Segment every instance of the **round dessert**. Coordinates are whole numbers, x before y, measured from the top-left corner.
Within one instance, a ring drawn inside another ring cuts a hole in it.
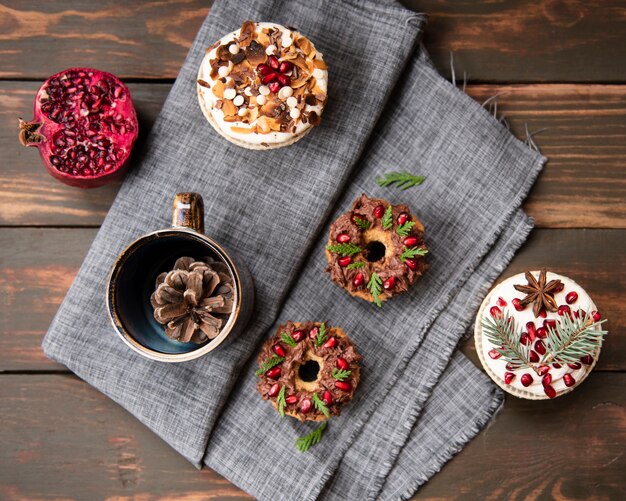
[[[278,327],[276,334],[266,341],[262,348],[258,358],[260,368],[256,373],[260,378],[257,388],[263,399],[270,400],[281,415],[288,415],[303,421],[320,421],[341,413],[341,409],[351,400],[360,380],[360,362],[362,358],[356,351],[354,345],[342,329],[318,322],[296,323],[290,321]]]
[[[218,133],[234,144],[250,149],[268,149],[286,146],[300,139],[319,123],[327,98],[328,71],[321,54],[308,39],[295,30],[273,23],[256,23],[246,20],[240,29],[225,36],[208,49],[199,70],[197,84],[199,102],[205,116]]]
[[[331,224],[328,244],[326,250],[328,265],[326,269],[333,281],[353,295],[374,303],[380,306],[382,302],[397,294],[404,292],[421,276],[428,267],[424,257],[428,252],[424,239],[424,225],[412,215],[406,205],[392,205],[384,199],[369,198],[364,194],[354,202],[351,210],[345,213]]]
[[[480,360],[487,373],[502,389],[516,396],[534,400],[553,398],[571,391],[584,380],[594,367],[599,355],[605,331],[600,327],[603,322],[595,304],[582,287],[571,279],[545,270],[515,275],[498,284],[485,298],[478,313],[475,325],[475,343]]]

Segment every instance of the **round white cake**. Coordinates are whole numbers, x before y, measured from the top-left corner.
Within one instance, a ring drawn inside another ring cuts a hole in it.
[[[197,85],[200,105],[206,118],[219,134],[236,145],[251,149],[268,149],[286,146],[300,139],[319,123],[327,98],[328,72],[321,54],[308,39],[296,31],[274,23],[255,23],[247,20],[240,29],[225,36],[208,49],[199,70]]]
[[[549,329],[553,331],[564,322],[564,316],[574,322],[588,318],[588,325],[601,320],[596,305],[584,289],[574,281],[564,276],[548,272],[542,277],[538,270],[513,276],[498,284],[487,296],[480,307],[475,324],[475,343],[480,360],[487,373],[503,390],[520,397],[534,400],[553,398],[571,391],[586,378],[595,365],[601,348],[602,334],[593,352],[568,363],[559,363],[551,353]],[[514,348],[522,353],[531,363],[525,366],[517,366],[509,361],[501,353],[503,346],[494,343],[485,333],[488,325],[494,325],[494,320],[509,318],[518,343]],[[544,285],[544,290],[549,289],[544,303],[529,300],[536,284]],[[599,324],[592,328],[603,333]],[[528,279],[528,273],[532,274],[533,281]]]

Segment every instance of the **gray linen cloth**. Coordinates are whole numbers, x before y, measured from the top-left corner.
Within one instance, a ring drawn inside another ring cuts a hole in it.
[[[45,352],[130,411],[197,467],[204,462],[259,499],[359,498],[407,498],[488,422],[502,397],[472,363],[453,351],[482,296],[525,238],[531,226],[519,207],[546,159],[526,148],[477,104],[440,77],[419,48],[424,19],[392,1],[354,0],[335,2],[316,0],[235,2],[218,0],[199,32],[134,170],[127,177],[44,341]],[[197,191],[205,197],[207,233],[242,256],[252,272],[257,292],[255,315],[243,336],[199,360],[178,365],[148,361],[128,350],[110,327],[104,304],[106,277],[117,255],[130,241],[149,231],[168,226],[172,196],[176,191]],[[302,29],[323,53],[330,70],[329,101],[320,127],[294,146],[267,152],[244,150],[222,140],[205,121],[196,100],[195,76],[206,47],[226,33],[238,28],[245,19],[270,20]],[[340,417],[332,419],[322,442],[304,455],[295,451],[293,439],[308,432],[312,426],[282,418],[255,393],[254,359],[261,342],[281,321],[322,319],[345,328],[364,356],[362,381],[355,398]],[[410,205],[426,226],[432,267],[410,292],[378,308],[345,294],[324,275],[323,248],[331,217],[336,217],[362,192]],[[405,169],[428,176],[425,185],[405,192],[377,187],[373,178],[384,171]]]

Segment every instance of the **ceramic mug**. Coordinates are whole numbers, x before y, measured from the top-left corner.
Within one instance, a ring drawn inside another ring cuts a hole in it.
[[[204,234],[204,209],[202,197],[196,193],[180,193],[175,196],[173,206],[172,227],[147,234],[132,242],[117,258],[110,274],[107,287],[107,309],[116,332],[131,349],[150,359],[165,362],[181,362],[195,359],[212,351],[222,344],[228,337],[234,337],[243,330],[252,312],[254,299],[254,286],[250,275],[244,263],[222,246]],[[234,288],[234,300],[232,312],[216,337],[201,344],[179,342],[166,336],[165,327],[155,320],[150,298],[155,289],[156,277],[161,273],[172,269],[175,261],[182,256],[190,256],[198,259],[209,256],[225,264],[231,276]]]

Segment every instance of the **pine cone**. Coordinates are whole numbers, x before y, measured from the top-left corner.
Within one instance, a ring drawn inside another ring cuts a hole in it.
[[[200,344],[217,336],[232,310],[234,298],[233,281],[225,264],[206,257],[199,260],[189,257],[181,257],[175,263],[172,271],[160,273],[156,281],[156,289],[151,296],[151,303],[154,309],[154,317],[160,324],[165,325],[166,336],[179,341]]]

